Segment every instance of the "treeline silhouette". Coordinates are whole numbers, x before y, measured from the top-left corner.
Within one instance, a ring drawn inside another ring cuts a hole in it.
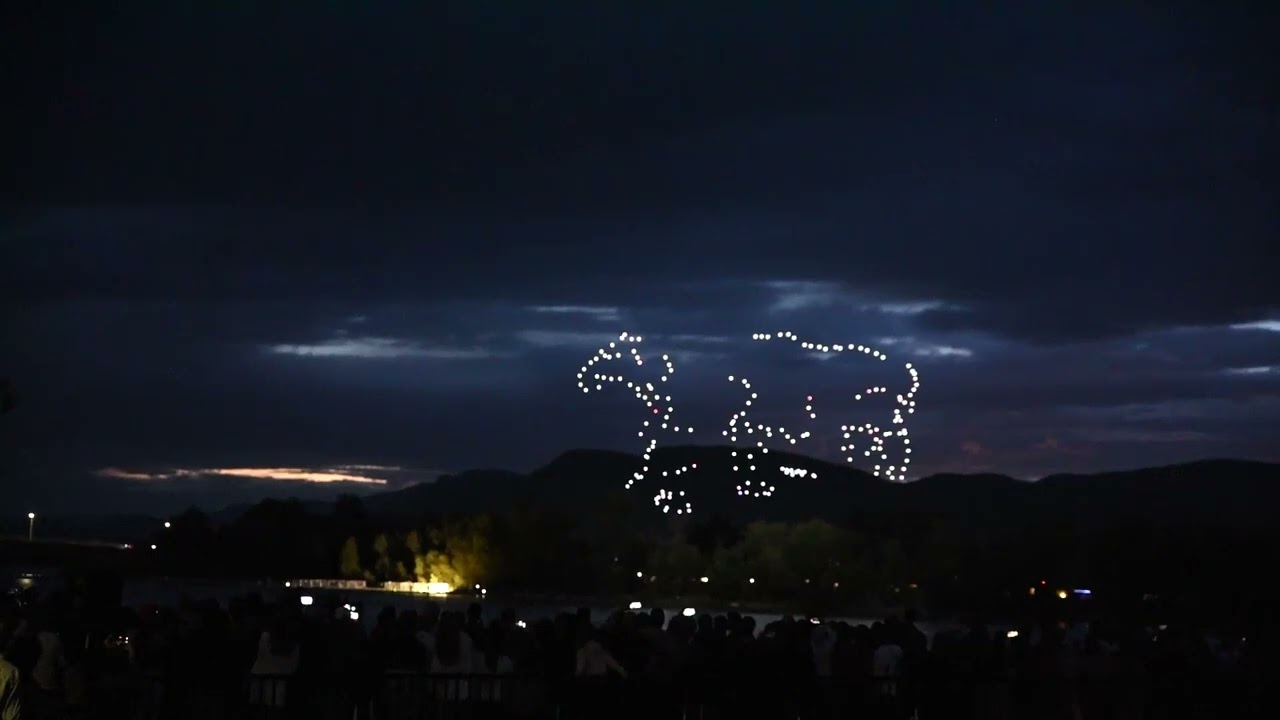
[[[147,554],[155,572],[177,576],[258,578],[345,577],[370,581],[439,580],[461,588],[478,584],[498,593],[617,597],[685,597],[825,613],[846,609],[915,606],[934,614],[1013,612],[1027,603],[1086,602],[1128,605],[1133,612],[1161,611],[1248,621],[1266,606],[1264,561],[1280,549],[1280,533],[1270,529],[1213,524],[1178,525],[1135,520],[1100,528],[1089,522],[1060,522],[1001,529],[976,528],[945,513],[851,513],[849,521],[738,522],[718,516],[673,519],[641,531],[626,531],[634,505],[620,502],[580,514],[529,506],[502,512],[442,515],[427,512],[372,516],[360,498],[344,495],[327,512],[294,500],[266,500],[221,524],[195,508],[184,512],[148,539],[157,548]],[[1059,590],[1091,589],[1091,594],[1057,598]]]

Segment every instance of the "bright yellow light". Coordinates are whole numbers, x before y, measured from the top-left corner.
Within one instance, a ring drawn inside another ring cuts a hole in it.
[[[1058,598],[1065,600],[1068,596],[1068,592],[1065,590],[1058,590],[1057,593]]]
[[[1033,585],[1032,587],[1029,587],[1028,592],[1029,595],[1034,596],[1036,593],[1036,589]]]
[[[449,583],[443,582],[428,582],[426,585],[426,592],[431,595],[446,595],[450,593],[452,589]]]

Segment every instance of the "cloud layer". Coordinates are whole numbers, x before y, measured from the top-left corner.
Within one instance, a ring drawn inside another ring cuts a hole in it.
[[[918,363],[924,376],[915,471],[989,469],[1028,476],[1224,455],[1277,459],[1269,429],[1280,421],[1280,291],[1273,275],[1280,150],[1272,6],[1053,9],[1014,1],[978,9],[836,4],[821,10],[763,3],[725,15],[710,5],[482,10],[466,3],[445,13],[338,8],[212,10],[74,17],[53,5],[32,10],[14,54],[31,71],[13,91],[16,166],[28,168],[15,201],[1,205],[0,372],[12,377],[23,405],[5,418],[3,482],[15,503],[137,503],[137,474],[196,472],[146,487],[200,486],[204,503],[233,482],[321,491],[300,476],[353,463],[405,467],[535,466],[568,446],[632,447],[625,401],[573,405],[573,373],[586,355],[625,329],[678,360],[694,405],[714,417],[724,368],[837,395],[873,382],[836,359],[746,351],[752,332],[788,330],[834,343],[868,343]],[[297,468],[299,478],[233,476],[199,469]]]

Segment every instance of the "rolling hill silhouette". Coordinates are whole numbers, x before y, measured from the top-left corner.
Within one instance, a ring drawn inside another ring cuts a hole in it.
[[[1007,526],[1062,518],[1089,525],[1136,518],[1159,524],[1202,523],[1252,525],[1270,522],[1280,491],[1280,465],[1242,460],[1207,460],[1171,466],[1083,475],[1054,475],[1032,483],[997,474],[968,475],[940,474],[903,484],[890,483],[858,469],[783,452],[755,456],[756,474],[732,473],[732,465],[743,463],[743,448],[682,446],[657,449],[651,464],[655,469],[697,463],[698,471],[682,477],[680,483],[652,474],[630,490],[623,490],[624,481],[645,464],[639,456],[603,450],[570,450],[528,475],[498,470],[468,471],[404,489],[365,497],[366,509],[376,514],[438,513],[442,514],[496,511],[525,506],[589,512],[620,496],[655,520],[662,515],[651,511],[650,500],[659,487],[692,490],[697,516],[719,514],[732,519],[794,520],[820,518],[843,523],[856,515],[882,513],[944,513],[973,523]],[[738,497],[734,487],[748,477],[763,479],[778,488],[771,499]],[[802,466],[817,473],[817,477],[795,478],[782,476],[780,465]]]
[[[1223,459],[1114,472],[1051,475],[1033,483],[997,474],[938,474],[905,484],[891,483],[856,468],[775,450],[755,457],[756,475],[778,488],[773,498],[739,498],[734,487],[748,476],[730,470],[735,463],[743,464],[745,449],[722,446],[675,446],[658,449],[650,465],[658,468],[697,463],[698,471],[667,484],[655,473],[629,491],[623,488],[626,479],[645,464],[639,456],[604,450],[569,450],[529,474],[495,469],[470,470],[393,491],[363,496],[363,503],[369,515],[400,517],[500,512],[523,507],[563,511],[639,529],[663,523],[667,517],[654,510],[651,500],[659,487],[688,490],[695,503],[695,521],[718,515],[731,521],[820,519],[854,525],[876,515],[946,515],[956,525],[1006,530],[1062,520],[1078,527],[1104,527],[1112,523],[1138,521],[1154,525],[1213,525],[1246,528],[1269,528],[1280,497],[1280,464]],[[75,539],[117,539],[144,535],[154,530],[160,520],[143,515],[42,516],[37,532],[42,536]],[[232,524],[254,505],[237,504],[209,513],[216,525]],[[16,515],[0,523],[4,535],[26,536],[26,519]],[[817,473],[817,477],[793,478],[782,476],[779,465],[800,466]],[[328,515],[334,507],[331,502],[304,501],[307,513]]]

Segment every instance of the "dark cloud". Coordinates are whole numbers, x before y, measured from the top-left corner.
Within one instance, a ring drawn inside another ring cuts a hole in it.
[[[447,3],[429,8],[328,8],[82,9],[43,3],[14,16],[22,39],[3,50],[25,73],[9,94],[21,131],[3,142],[22,175],[0,202],[1,371],[14,377],[24,402],[4,432],[10,474],[58,478],[39,492],[79,487],[100,501],[112,486],[83,474],[94,467],[256,467],[363,463],[451,469],[482,464],[529,468],[569,445],[629,446],[628,399],[573,404],[574,368],[622,329],[649,334],[652,349],[673,354],[693,386],[687,401],[717,423],[725,399],[705,388],[727,369],[778,380],[779,389],[836,392],[862,381],[855,366],[745,347],[752,332],[790,330],[828,342],[870,342],[923,370],[920,470],[982,466],[1025,474],[1129,465],[1191,455],[1268,455],[1262,429],[1279,419],[1280,331],[1228,326],[1280,320],[1280,292],[1265,270],[1274,265],[1280,159],[1273,4],[1051,7],[833,4],[822,10],[775,4],[573,4],[534,9]]]

